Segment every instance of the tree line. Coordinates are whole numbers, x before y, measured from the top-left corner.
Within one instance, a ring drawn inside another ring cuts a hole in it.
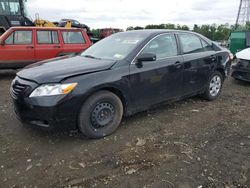
[[[193,31],[201,34],[205,36],[211,40],[216,41],[226,41],[228,40],[231,33],[231,32],[235,30],[235,25],[231,25],[227,23],[225,24],[210,24],[212,25],[206,24],[200,25],[194,24],[192,28],[186,25],[174,24],[168,23],[166,24],[161,24],[157,25],[153,24],[147,25],[144,27],[139,26],[133,27],[131,26],[126,29],[127,31],[132,30],[152,29],[173,29],[182,30]],[[250,22],[249,22],[243,27],[241,26],[237,27],[237,30],[250,30]],[[94,29],[92,30],[95,36],[98,36],[99,31],[98,29]]]
[[[181,25],[177,24],[177,25],[168,23],[170,24],[151,25],[148,25],[144,27],[140,27],[140,26],[133,27],[131,26],[126,29],[127,31],[130,30],[150,29],[173,29],[182,30],[193,31],[201,34],[214,41],[224,41],[229,39],[230,34],[234,28],[234,26],[233,25],[225,24],[216,25],[218,24],[207,25],[209,24],[200,25],[194,24],[193,28],[192,29],[186,25]]]

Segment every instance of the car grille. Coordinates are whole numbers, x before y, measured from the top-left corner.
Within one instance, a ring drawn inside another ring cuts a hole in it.
[[[22,84],[21,84],[17,82],[13,84],[12,87],[12,92],[16,95],[20,95],[24,93],[25,93],[25,92],[29,87],[29,86]]]
[[[31,92],[32,88],[36,87],[36,84],[35,83],[30,81],[24,80],[18,77],[16,77],[13,81],[11,85],[10,92],[13,98],[24,97],[25,97]]]
[[[250,69],[250,61],[249,60],[245,60],[241,59],[239,62],[239,68],[248,69]]]
[[[238,73],[241,77],[245,79],[250,80],[250,73],[246,72],[241,72],[239,73]]]

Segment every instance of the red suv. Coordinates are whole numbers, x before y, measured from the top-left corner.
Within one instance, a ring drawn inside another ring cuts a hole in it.
[[[67,28],[59,28],[25,27],[13,27],[6,31],[0,38],[0,68],[20,68],[32,63],[43,60],[65,55],[73,54],[78,53],[88,48],[91,44],[91,42],[85,31],[83,29]]]

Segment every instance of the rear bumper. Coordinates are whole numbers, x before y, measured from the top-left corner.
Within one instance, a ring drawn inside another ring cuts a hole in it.
[[[236,79],[244,81],[246,81],[250,82],[250,70],[242,69],[238,68],[236,64],[235,66],[232,66],[232,74],[231,76]]]

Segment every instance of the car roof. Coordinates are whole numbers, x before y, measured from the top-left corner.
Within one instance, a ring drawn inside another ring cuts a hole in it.
[[[79,22],[79,21],[72,19],[62,19],[59,21],[74,21]]]
[[[196,35],[204,39],[208,42],[211,43],[212,41],[206,37],[198,33],[190,31],[182,30],[166,29],[144,29],[142,30],[137,30],[125,31],[127,32],[136,34],[138,33],[139,35],[139,33],[150,36],[155,35],[155,36],[163,33],[188,33]]]
[[[28,30],[32,29],[41,30],[49,30],[47,29],[52,30],[84,30],[80,28],[74,28],[60,27],[27,27],[19,26],[21,27],[17,26],[19,27],[12,27],[9,29],[19,29]]]
[[[186,33],[191,33],[196,34],[200,35],[199,34],[191,31],[182,30],[166,29],[144,29],[142,30],[137,30],[125,31],[128,32],[139,33],[150,34],[148,35],[153,34],[159,34],[167,32],[176,32],[181,33],[179,32]]]

